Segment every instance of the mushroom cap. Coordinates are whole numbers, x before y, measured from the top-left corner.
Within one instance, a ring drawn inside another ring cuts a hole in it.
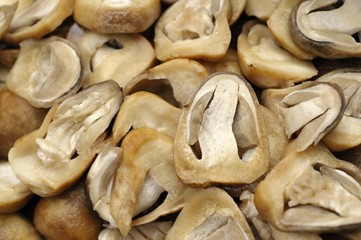
[[[18,213],[13,213],[11,214],[1,214],[0,217],[0,238],[3,239],[22,239],[35,240],[39,240],[43,239],[31,222],[31,221],[26,218]]]

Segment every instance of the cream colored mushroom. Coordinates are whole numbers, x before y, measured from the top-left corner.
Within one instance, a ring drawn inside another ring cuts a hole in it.
[[[79,53],[77,49],[72,43],[65,39],[58,37],[49,37],[51,38],[40,40],[26,40],[21,43],[21,49],[18,57],[14,65],[9,72],[7,82],[7,87],[13,92],[29,101],[34,107],[49,108],[56,102],[60,102],[68,96],[74,94],[81,86],[83,80]]]
[[[292,11],[290,20],[290,26],[292,37],[299,47],[303,48],[306,51],[324,58],[334,58],[357,57],[361,57],[361,43],[354,39],[353,35],[361,31],[361,21],[359,17],[359,13],[361,10],[361,2],[357,0],[347,0],[343,1],[335,0],[307,0],[299,3]]]
[[[17,177],[35,193],[41,196],[53,196],[58,194],[68,188],[76,182],[88,168],[93,161],[96,153],[103,143],[104,133],[107,129],[111,121],[117,112],[122,101],[122,94],[117,84],[113,81],[109,80],[92,86],[66,99],[59,105],[54,105],[49,111],[40,128],[17,140],[8,155],[10,163]]]
[[[12,214],[4,214],[0,215],[0,239],[20,239],[35,240],[39,240],[43,239],[31,222],[31,221],[18,213],[14,213]]]
[[[17,0],[13,0],[9,1],[2,0],[1,2],[0,0],[0,40],[4,36],[10,27],[11,22],[14,16],[18,5],[18,1]]]
[[[281,0],[247,0],[245,8],[245,13],[249,16],[254,16],[263,21],[266,21],[274,11],[276,8],[279,2],[283,1]]]
[[[252,20],[247,22],[243,26],[242,31],[237,40],[237,49],[240,65],[243,73],[250,82],[261,88],[273,88],[288,87],[317,75],[317,70],[311,61],[300,60],[279,45],[270,31],[267,26],[257,21]]]
[[[212,62],[200,60],[198,61],[204,66],[205,66],[210,74],[218,72],[222,72],[227,71],[242,75],[242,72],[239,63],[237,51],[232,49],[233,48],[228,48],[228,49],[224,57],[220,60],[216,62]]]

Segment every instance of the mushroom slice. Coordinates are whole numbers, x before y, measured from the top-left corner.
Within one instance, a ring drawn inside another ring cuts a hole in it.
[[[292,37],[299,47],[320,57],[327,58],[334,58],[357,57],[361,57],[361,44],[352,36],[361,31],[361,21],[359,17],[359,13],[361,10],[361,2],[357,0],[306,0],[299,3],[292,11],[290,21],[290,25]]]
[[[356,166],[348,162],[335,158],[331,152],[324,145],[311,146],[302,152],[295,151],[294,141],[289,147],[287,155],[280,161],[257,187],[255,195],[255,205],[263,218],[277,228],[284,231],[309,231],[318,232],[331,231],[354,228],[361,226],[361,170]]]
[[[0,215],[0,239],[20,239],[35,240],[39,240],[43,239],[38,232],[31,222],[31,221],[26,218],[18,213],[13,213],[11,214],[6,214]]]
[[[121,160],[121,156],[122,150],[118,147],[113,147],[110,145],[106,145],[96,158],[92,164],[88,172],[86,182],[86,186],[89,197],[93,207],[93,210],[97,212],[101,218],[107,222],[111,228],[117,228],[113,218],[110,213],[110,196],[116,170]]]
[[[132,79],[124,88],[124,94],[128,95],[141,90],[155,93],[176,107],[182,107],[186,102],[193,91],[199,87],[201,83],[209,74],[205,67],[195,61],[187,59],[173,59],[158,65]]]
[[[140,34],[103,34],[86,31],[75,24],[71,28],[66,38],[75,43],[80,51],[84,70],[86,77],[84,84],[84,86],[88,86],[98,82],[105,81],[111,79],[117,82],[119,86],[123,88],[131,79],[149,68],[154,64],[155,58],[154,49],[148,40]]]
[[[215,187],[205,189],[201,189],[187,198],[186,204],[178,216],[173,226],[169,231],[165,239],[178,240],[184,239],[201,240],[232,239],[252,240],[255,239],[249,226],[244,216],[232,198],[224,191]]]
[[[229,20],[229,25],[231,25],[235,23],[239,18],[243,12],[245,8],[247,1],[248,0],[229,0],[229,1],[231,8],[231,16]]]
[[[85,0],[76,0],[74,7],[74,18],[76,22],[92,31],[109,34],[116,33],[139,33],[146,30],[154,23],[161,13],[161,9],[160,0]]]
[[[267,89],[262,94],[262,102],[273,105],[270,109],[277,113],[282,120],[287,134],[290,139],[294,133],[298,133],[297,140],[297,150],[302,151],[312,144],[316,145],[319,141],[339,123],[343,115],[345,108],[345,102],[343,94],[341,90],[337,85],[328,83],[306,82],[296,86],[285,89]]]
[[[178,130],[175,139],[175,165],[177,174],[184,183],[194,186],[208,186],[213,184],[230,185],[236,185],[253,182],[265,173],[268,168],[269,156],[267,137],[262,114],[255,94],[249,84],[241,76],[230,73],[219,73],[210,76],[200,88],[190,98],[187,104],[183,109],[180,117]]]
[[[9,161],[17,177],[35,193],[41,196],[53,196],[58,194],[68,188],[78,180],[87,169],[94,159],[98,148],[102,143],[105,133],[111,121],[119,109],[120,104],[122,100],[122,94],[117,84],[110,80],[105,82],[94,85],[66,99],[59,105],[54,105],[49,111],[40,128],[17,140],[14,146],[9,153]]]
[[[98,237],[98,240],[164,240],[165,237],[170,228],[173,226],[173,222],[167,221],[169,222],[157,221],[149,223],[132,227],[129,233],[126,237],[122,236],[118,229],[112,229],[106,228],[101,231]]]
[[[242,72],[240,67],[238,58],[237,51],[230,48],[229,48],[226,53],[224,57],[220,60],[216,62],[212,62],[200,60],[199,62],[204,66],[206,67],[209,73],[224,72],[232,72],[237,74],[242,75]]]
[[[58,37],[49,37],[51,38],[40,40],[28,40],[24,41],[20,44],[21,48],[19,55],[14,65],[11,69],[8,75],[7,85],[10,90],[29,101],[35,107],[49,108],[56,102],[62,101],[66,97],[75,93],[80,88],[82,83],[81,64],[79,54],[76,47],[72,43],[65,39]]]
[[[161,16],[155,26],[155,36],[154,40],[155,44],[156,57],[163,62],[175,58],[183,58],[201,59],[213,61],[217,61],[225,55],[231,40],[231,34],[228,21],[230,14],[231,6],[228,0],[217,1],[209,0],[180,0],[169,7]]]
[[[317,75],[317,70],[311,61],[301,60],[296,57],[281,47],[274,38],[271,32],[266,25],[254,20],[244,23],[241,34],[238,36],[237,45],[237,50],[240,64],[242,71],[249,81],[261,88],[275,88],[292,86],[295,83],[309,79],[313,76]]]
[[[14,1],[0,2],[0,40],[8,30],[10,26],[12,20],[14,16],[18,5],[18,1],[16,0],[12,0]]]
[[[283,48],[287,50],[295,56],[300,59],[307,60],[314,59],[315,55],[309,52],[304,50],[297,45],[294,41],[291,35],[291,30],[289,26],[290,17],[292,10],[301,0],[281,0],[267,21],[267,25],[275,38],[276,38],[278,42]]]
[[[117,170],[111,193],[110,204],[110,211],[117,224],[118,227],[123,236],[127,236],[132,226],[139,225],[151,222],[162,216],[175,212],[181,209],[185,202],[184,195],[190,191],[192,191],[180,182],[175,173],[173,162],[173,139],[165,134],[149,128],[139,128],[131,131],[123,140],[121,146],[123,150],[123,158],[120,165]]]
[[[8,161],[2,160],[0,162],[0,189],[1,193],[0,198],[0,212],[1,214],[5,213],[9,213],[16,212],[27,204],[34,194],[29,190],[27,186],[22,183],[16,176],[13,171]]]
[[[245,7],[245,13],[249,16],[254,16],[263,21],[266,21],[271,15],[275,10],[277,6],[282,0],[248,0]]]
[[[143,127],[151,128],[164,133],[172,137],[175,136],[179,120],[181,110],[171,105],[156,95],[148,92],[140,91],[127,96],[122,104],[114,122],[112,133],[113,143],[117,144],[124,138],[131,129],[135,129]]]
[[[322,140],[331,151],[340,151],[349,149],[357,146],[361,144],[361,106],[360,108],[361,100],[361,69],[357,68],[352,69],[348,68],[346,69],[341,69],[332,71],[318,78],[317,81],[322,82],[328,82],[336,84],[341,87],[345,100],[346,109],[338,125],[323,138]]]
[[[13,43],[19,43],[24,40],[32,38],[39,39],[55,29],[69,16],[73,13],[73,8],[74,0],[20,0],[18,7],[13,18],[8,32],[5,34],[4,39],[6,42]]]

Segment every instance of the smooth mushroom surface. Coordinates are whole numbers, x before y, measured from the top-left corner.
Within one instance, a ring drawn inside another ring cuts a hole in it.
[[[101,146],[104,134],[113,118],[118,111],[122,100],[122,94],[117,84],[113,81],[109,80],[92,86],[66,99],[59,105],[54,105],[49,111],[42,124],[39,129],[28,134],[17,140],[8,155],[10,164],[18,178],[35,193],[41,196],[53,196],[59,194],[79,180],[82,175],[88,168],[94,159],[98,148]]]
[[[62,101],[68,96],[73,94],[81,87],[83,79],[79,53],[76,47],[66,39],[58,37],[52,37],[42,40],[25,40],[20,44],[21,48],[19,55],[14,65],[9,72],[7,80],[7,87],[13,92],[29,101],[34,107],[49,108],[56,102]],[[33,64],[28,64],[30,60]]]
[[[16,0],[12,0],[10,1],[6,1],[8,2],[2,1],[0,3],[0,40],[8,30],[10,27],[11,22],[14,16],[18,5],[18,1]]]
[[[26,218],[22,215],[18,213],[14,213],[10,214],[1,214],[0,217],[0,239],[18,239],[35,240],[39,240],[43,239],[41,235],[40,235],[35,227],[31,222],[30,220]]]
[[[306,0],[300,2],[292,11],[290,19],[290,26],[292,37],[298,46],[308,52],[324,58],[334,58],[357,57],[361,57],[361,43],[352,35],[357,34],[361,31],[361,22],[359,15],[361,8],[361,2],[357,0]]]
[[[218,72],[222,72],[226,71],[233,72],[237,74],[242,75],[242,72],[240,67],[238,58],[237,51],[231,48],[229,48],[226,53],[224,57],[220,60],[216,62],[212,62],[201,60],[198,61],[206,68],[210,74]]]
[[[266,21],[275,10],[277,6],[283,0],[247,0],[246,5],[244,10],[247,15],[256,17],[261,20]]]
[[[317,70],[311,61],[301,60],[297,58],[289,52],[282,48],[276,40],[266,25],[254,20],[252,20],[247,22],[243,25],[241,34],[238,36],[237,45],[237,49],[240,65],[243,73],[248,80],[260,88],[279,88],[292,86],[296,83],[309,79],[317,74]]]
[[[213,184],[230,185],[251,183],[259,178],[268,169],[269,159],[268,142],[262,114],[255,94],[248,84],[241,76],[230,73],[218,73],[210,76],[200,88],[189,100],[186,106],[182,109],[177,134],[175,138],[174,160],[177,174],[184,183],[194,186],[209,186]]]

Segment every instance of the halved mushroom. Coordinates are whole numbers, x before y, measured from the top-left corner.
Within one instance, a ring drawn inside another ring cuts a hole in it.
[[[4,1],[0,2],[0,38],[1,40],[5,33],[6,34],[10,26],[12,20],[15,14],[18,4],[18,0],[12,0],[10,1]]]
[[[18,213],[14,213],[12,214],[6,214],[0,215],[0,239],[20,239],[35,240],[39,240],[43,239],[31,222],[31,221]]]
[[[11,23],[9,30],[4,37],[4,41],[14,44],[20,43],[21,41],[32,38],[39,39],[55,29],[69,16],[73,13],[74,0],[20,0],[16,11]]]
[[[167,221],[169,222],[161,221],[157,221],[149,223],[132,227],[129,233],[126,237],[122,236],[118,229],[112,229],[106,228],[101,231],[98,237],[98,240],[164,240],[165,237],[170,228],[173,226],[173,222]]]
[[[29,101],[35,107],[49,108],[56,102],[60,102],[68,96],[74,94],[81,86],[83,79],[81,71],[81,64],[79,54],[77,48],[69,41],[63,38],[57,37],[51,37],[43,40],[28,40],[24,41],[20,44],[21,48],[19,55],[14,65],[11,69],[8,75],[7,85],[10,90]]]
[[[349,149],[357,146],[361,144],[361,74],[361,68],[355,68],[353,69],[341,69],[332,71],[318,78],[317,81],[322,82],[328,82],[336,84],[341,87],[345,100],[346,109],[340,121],[336,127],[325,136],[322,140],[331,151],[340,151]]]
[[[231,17],[229,19],[229,25],[231,25],[235,23],[239,18],[243,12],[245,8],[247,1],[248,0],[229,0],[231,8]]]
[[[187,59],[174,59],[160,64],[137,76],[130,81],[124,88],[124,94],[128,95],[138,91],[146,91],[154,93],[158,95],[176,107],[182,107],[186,102],[193,91],[198,88],[203,80],[208,76],[208,72],[204,66],[195,61]]]
[[[267,136],[262,114],[255,94],[249,84],[241,76],[230,73],[218,73],[210,76],[200,88],[189,99],[188,103],[183,109],[180,117],[178,130],[175,139],[174,158],[177,175],[184,183],[194,186],[209,186],[213,184],[226,185],[236,185],[254,182],[268,170],[269,156]]]
[[[173,159],[173,139],[165,134],[149,128],[139,128],[131,131],[123,140],[121,146],[123,150],[123,157],[120,165],[117,170],[111,193],[110,204],[110,211],[119,229],[123,236],[127,236],[130,230],[132,225],[139,225],[151,222],[162,216],[178,211],[185,205],[185,195],[192,191],[180,182],[175,173]]]
[[[346,106],[343,94],[340,88],[334,84],[308,81],[293,87],[282,89],[268,89],[263,91],[261,98],[263,103],[272,111],[276,113],[283,122],[287,134],[289,138],[296,133],[298,134],[296,141],[297,143],[297,150],[302,151],[312,144],[317,145],[319,141],[339,123],[343,115]]]
[[[249,226],[244,216],[232,198],[224,191],[215,187],[211,187],[213,188],[201,189],[187,198],[186,204],[178,216],[173,226],[169,231],[165,239],[168,240],[181,240],[185,239],[200,240],[234,239],[247,240],[251,240],[255,239]]]
[[[275,10],[277,6],[282,0],[248,0],[245,7],[245,13],[249,16],[254,16],[263,21],[266,21],[271,15]]]
[[[361,21],[359,17],[361,9],[361,2],[357,0],[304,0],[297,5],[292,11],[290,21],[290,26],[292,37],[298,46],[308,52],[324,58],[334,58],[357,57],[361,57],[361,43],[353,36],[361,31]]]
[[[139,33],[146,30],[154,23],[161,13],[161,9],[160,0],[76,0],[74,7],[74,18],[76,22],[92,31],[96,32],[109,34],[114,33]]]
[[[331,231],[361,227],[361,169],[348,162],[335,158],[331,152],[323,145],[311,146],[302,152],[296,151],[295,141],[288,148],[287,153],[283,159],[279,162],[258,186],[255,193],[255,203],[256,207],[263,218],[277,228],[283,231],[310,231],[314,232]]]
[[[205,0],[180,0],[169,7],[161,16],[155,26],[155,36],[154,41],[155,45],[156,57],[163,62],[175,58],[183,58],[202,59],[212,61],[217,61],[225,55],[231,40],[231,34],[228,21],[231,10],[231,6],[228,0],[219,1]]]
[[[240,75],[242,74],[238,58],[237,51],[230,48],[229,48],[223,58],[216,62],[212,62],[201,60],[199,61],[202,65],[206,67],[209,73],[223,72],[226,71],[235,73]]]
[[[290,17],[292,10],[298,3],[303,0],[281,0],[275,9],[272,13],[267,21],[267,25],[275,38],[276,38],[278,42],[283,48],[287,50],[295,56],[300,59],[307,60],[314,59],[315,55],[309,52],[304,50],[297,45],[292,38],[291,34],[291,30],[289,25]]]
[[[76,24],[74,24],[70,29],[67,38],[77,46],[81,54],[84,73],[86,77],[84,84],[85,87],[95,83],[111,79],[117,82],[120,87],[124,87],[131,79],[149,68],[154,64],[155,58],[154,49],[148,40],[140,34],[103,34],[86,31]]]
[[[87,169],[92,162],[103,140],[105,133],[111,121],[119,109],[120,104],[122,100],[122,94],[117,84],[113,81],[109,80],[92,86],[66,99],[59,105],[54,105],[49,111],[40,128],[17,140],[9,153],[9,161],[17,177],[35,193],[41,196],[53,196],[58,194],[73,185],[82,175]]]
[[[27,204],[34,194],[17,178],[12,169],[8,161],[2,160],[0,162],[0,189],[1,193],[0,198],[0,214],[16,212]]]
[[[112,140],[115,145],[121,141],[131,129],[135,129],[143,127],[151,128],[164,133],[172,137],[175,136],[177,129],[181,110],[171,105],[156,95],[148,92],[140,91],[127,96],[125,98],[114,121],[112,133]]]
[[[240,64],[242,71],[248,80],[257,86],[263,88],[276,88],[292,86],[296,83],[309,79],[317,74],[317,70],[311,61],[301,60],[297,58],[289,52],[282,48],[277,42],[271,32],[266,25],[254,20],[246,22],[243,26],[242,31],[237,40],[237,50]]]

